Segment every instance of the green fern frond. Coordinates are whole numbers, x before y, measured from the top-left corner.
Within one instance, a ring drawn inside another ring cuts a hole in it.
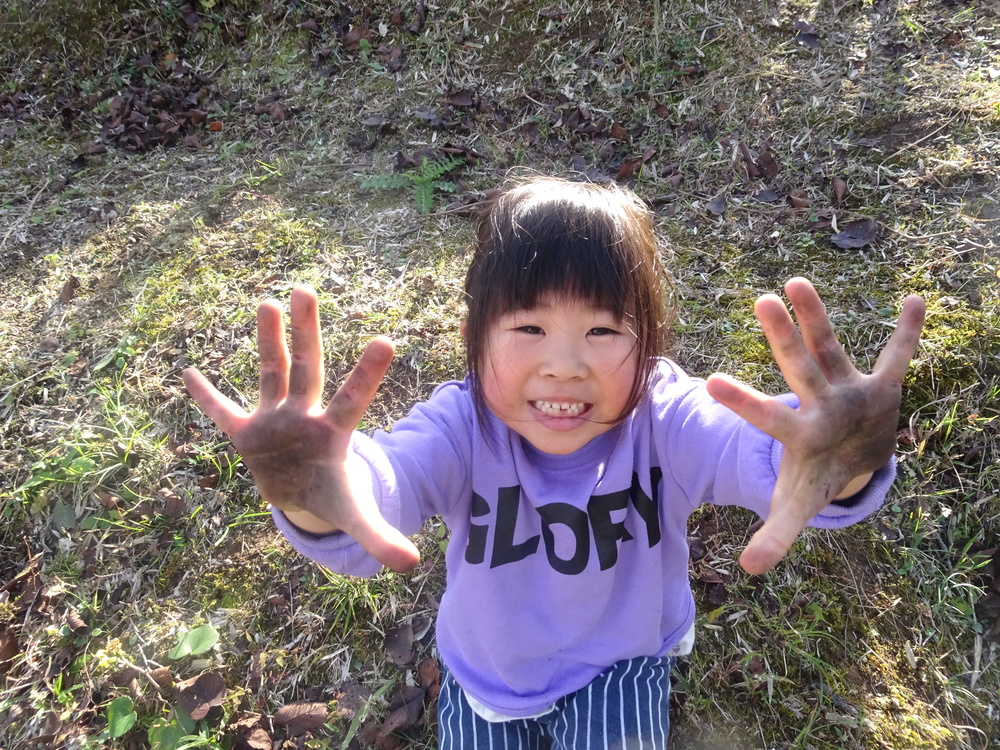
[[[432,212],[435,191],[453,192],[458,188],[453,182],[440,179],[445,175],[465,163],[464,157],[452,157],[438,161],[423,157],[420,164],[415,171],[385,175],[378,175],[365,179],[361,184],[362,188],[375,190],[382,189],[395,189],[409,187],[413,188],[413,194],[417,209],[422,215]]]
[[[414,184],[414,197],[418,212],[422,214],[426,214],[430,213],[433,207],[434,193],[434,184],[429,182],[423,182]]]
[[[396,189],[410,186],[415,183],[414,176],[406,173],[399,173],[395,174],[378,175],[365,179],[361,184],[361,188],[374,190],[383,189]]]
[[[452,157],[438,161],[433,161],[424,156],[421,162],[416,179],[422,182],[432,182],[437,180],[446,174],[464,163],[465,161],[464,157]]]

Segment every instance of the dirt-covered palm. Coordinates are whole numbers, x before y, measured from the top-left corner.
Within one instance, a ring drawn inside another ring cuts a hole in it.
[[[780,562],[806,524],[843,490],[853,478],[868,475],[886,463],[894,451],[903,377],[916,350],[924,318],[924,300],[914,295],[906,299],[895,330],[870,374],[859,373],[841,347],[818,294],[806,279],[794,278],[784,288],[795,311],[798,329],[781,299],[773,294],[759,298],[755,311],[783,375],[801,403],[797,410],[722,374],[711,375],[707,387],[714,398],[785,446],[768,519],[752,538],[740,558],[741,566],[750,573],[761,574]]]
[[[323,357],[315,290],[299,286],[291,294],[292,357],[285,342],[281,307],[273,299],[262,303],[258,311],[258,342],[260,362],[260,390],[258,407],[250,414],[223,395],[196,368],[184,371],[184,380],[193,398],[230,438],[252,474],[264,500],[287,512],[305,511],[350,535],[380,562],[396,570],[408,570],[416,564],[419,555],[413,544],[384,520],[368,491],[352,492],[347,450],[353,433],[381,382],[393,357],[393,344],[385,337],[373,340],[325,409],[322,405]],[[369,485],[367,472],[357,479]]]

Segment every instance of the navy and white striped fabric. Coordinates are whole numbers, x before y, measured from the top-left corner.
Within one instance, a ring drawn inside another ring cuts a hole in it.
[[[618,662],[600,675],[588,686],[559,700],[552,711],[536,718],[489,722],[477,715],[468,704],[464,693],[447,670],[443,668],[438,710],[439,749],[445,750],[661,750],[666,747],[669,730],[669,713],[670,673],[675,660],[671,657],[640,657]]]

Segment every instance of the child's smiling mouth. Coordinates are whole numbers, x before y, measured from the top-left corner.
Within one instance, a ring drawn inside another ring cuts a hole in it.
[[[554,402],[537,400],[529,402],[531,406],[543,414],[550,417],[576,417],[580,415],[588,409],[590,405],[582,402],[566,403]]]

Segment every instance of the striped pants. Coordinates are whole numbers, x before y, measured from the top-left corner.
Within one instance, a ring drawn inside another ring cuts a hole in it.
[[[670,672],[676,659],[669,657],[639,657],[617,663],[598,676],[590,685],[557,701],[553,711],[532,719],[516,719],[500,722],[488,722],[475,714],[465,699],[464,693],[447,670],[443,670],[438,709],[439,749],[447,750],[662,750],[666,747],[669,727]]]

